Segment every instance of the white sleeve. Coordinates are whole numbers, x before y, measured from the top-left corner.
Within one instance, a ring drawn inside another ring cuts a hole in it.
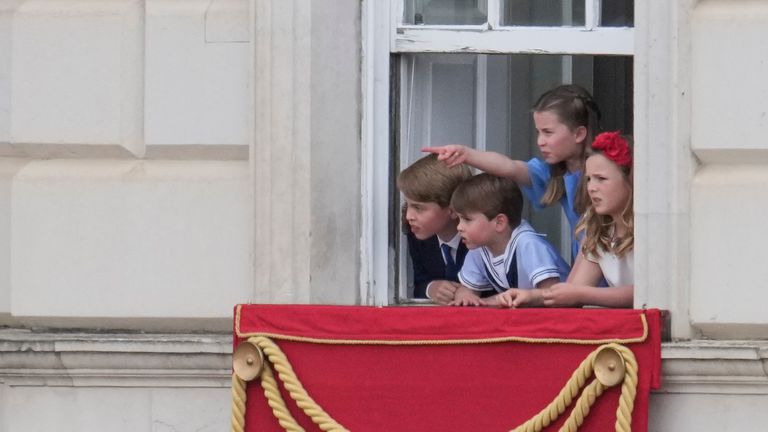
[[[525,289],[535,288],[537,284],[547,279],[553,278],[557,278],[562,281],[566,279],[569,270],[568,266],[559,254],[549,242],[543,237],[534,233],[525,233],[519,239],[516,248],[516,253],[518,269],[518,287]]]
[[[433,300],[435,300],[430,297],[429,292],[429,287],[432,286],[430,285],[436,281],[434,280],[430,282],[429,282],[426,287],[425,290],[425,295],[428,299]]]
[[[479,248],[468,251],[461,269],[458,275],[458,278],[461,284],[472,290],[479,291],[485,291],[494,289],[487,279],[485,268],[481,254],[481,249]]]

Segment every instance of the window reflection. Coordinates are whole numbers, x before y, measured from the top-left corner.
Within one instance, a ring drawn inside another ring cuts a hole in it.
[[[487,0],[405,0],[404,17],[404,24],[447,25],[480,25],[487,22]]]
[[[602,1],[601,20],[601,26],[608,27],[634,27],[634,0],[611,0],[611,1]]]
[[[585,0],[502,0],[501,24],[505,26],[585,26]]]

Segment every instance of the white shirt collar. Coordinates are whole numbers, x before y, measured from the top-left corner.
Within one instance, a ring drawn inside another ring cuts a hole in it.
[[[452,239],[446,242],[440,239],[439,235],[438,237],[439,245],[441,246],[444,244],[448,244],[453,250],[457,250],[459,246],[461,239],[460,233],[456,233]]]

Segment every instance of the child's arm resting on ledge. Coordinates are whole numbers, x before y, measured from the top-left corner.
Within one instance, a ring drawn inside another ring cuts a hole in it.
[[[567,282],[555,284],[550,288],[543,291],[544,305],[550,307],[578,307],[586,305],[620,308],[628,308],[633,306],[634,286],[608,287],[596,287],[603,275],[598,264],[586,259],[583,254],[579,254]]]
[[[503,307],[517,308],[522,307],[539,307],[544,306],[544,299],[543,294],[545,290],[558,283],[560,278],[550,278],[542,281],[537,284],[536,289],[524,289],[512,288],[504,292],[493,297],[496,301],[498,306]]]

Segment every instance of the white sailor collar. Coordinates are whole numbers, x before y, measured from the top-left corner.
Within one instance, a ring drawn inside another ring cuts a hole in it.
[[[511,265],[514,261],[515,252],[518,241],[522,233],[530,232],[538,234],[526,220],[522,219],[520,224],[514,229],[506,246],[505,251],[502,255],[495,257],[492,256],[489,249],[484,246],[481,250],[481,257],[489,275],[494,279],[494,283],[502,287],[509,288],[507,278]],[[504,275],[499,273],[498,268],[503,260]]]

